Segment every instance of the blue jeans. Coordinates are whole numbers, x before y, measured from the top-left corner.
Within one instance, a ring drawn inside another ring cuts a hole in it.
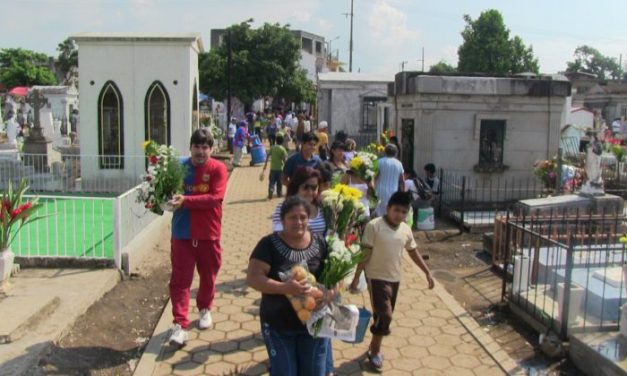
[[[274,190],[274,186],[276,186],[276,191],[279,198],[282,194],[282,171],[280,170],[270,170],[269,177],[269,188],[268,195],[270,196],[272,195]]]
[[[323,376],[326,374],[327,352],[330,341],[325,338],[313,338],[306,330],[296,331],[278,331],[272,328],[266,323],[262,322],[261,325],[262,334],[266,345],[270,362],[270,376]]]

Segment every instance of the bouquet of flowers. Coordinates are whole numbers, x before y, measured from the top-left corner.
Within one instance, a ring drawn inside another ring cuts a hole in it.
[[[37,220],[44,218],[44,216],[33,217],[34,212],[41,208],[42,204],[38,202],[38,198],[24,202],[23,196],[29,188],[25,180],[21,179],[18,189],[13,189],[12,185],[9,181],[8,189],[2,193],[0,211],[0,252],[8,249],[14,238],[22,227]]]
[[[343,239],[364,215],[365,208],[359,200],[362,194],[359,190],[348,186],[344,184],[338,184],[332,189],[324,191],[321,195],[323,212],[329,232]]]
[[[319,282],[327,289],[333,289],[352,273],[359,262],[363,261],[363,253],[358,243],[354,242],[358,237],[352,235],[352,231],[364,216],[364,206],[360,203],[361,191],[343,184],[338,184],[333,189],[322,192],[322,208],[329,231],[326,241],[329,252],[324,264]],[[355,337],[355,331],[359,315],[356,307],[342,305],[332,302],[313,312],[307,322],[307,328],[312,335],[317,336],[333,337],[350,339]]]
[[[369,182],[373,180],[378,171],[378,158],[377,154],[365,151],[359,151],[351,161],[350,166],[351,170],[363,180]],[[370,207],[372,208],[376,207],[378,200],[376,193],[370,186],[367,193],[368,199]]]
[[[375,155],[376,156],[380,157],[384,155],[385,147],[384,145],[376,143],[375,144],[374,142],[369,144],[364,148],[364,152],[370,153]]]
[[[148,161],[148,167],[145,175],[142,176],[142,183],[138,189],[138,193],[137,202],[144,202],[145,208],[156,214],[162,215],[165,210],[171,210],[168,204],[173,195],[183,193],[183,181],[186,171],[181,163],[175,150],[170,146],[157,144],[153,141],[145,141],[144,148]]]
[[[544,161],[539,161],[534,164],[534,174],[540,178],[544,184],[546,188],[554,188],[555,186],[557,174],[557,163],[553,160],[542,160]]]

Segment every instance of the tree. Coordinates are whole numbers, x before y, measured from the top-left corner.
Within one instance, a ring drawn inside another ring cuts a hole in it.
[[[472,73],[511,74],[525,72],[532,72],[537,73],[539,69],[538,60],[534,57],[532,46],[526,47],[521,38],[517,36],[511,39],[509,30],[505,25],[501,14],[497,10],[491,9],[481,13],[478,19],[474,20],[468,15],[463,16],[466,23],[465,29],[461,33],[464,41],[458,50],[458,68],[459,72]]]
[[[617,79],[622,78],[623,70],[619,63],[613,58],[605,56],[596,49],[590,46],[583,45],[576,48],[575,53],[574,51],[575,60],[571,62],[567,62],[567,72],[584,72],[593,74],[599,79],[604,80],[608,78]]]
[[[251,29],[247,22],[230,26],[225,33],[222,45],[210,51],[199,56],[200,89],[204,92],[210,93],[213,97],[221,99],[226,98],[228,85],[227,66],[229,46],[231,47],[231,94],[249,105],[256,99],[266,96],[282,96],[286,99],[293,101],[298,101],[303,98],[312,99],[310,89],[313,84],[306,77],[305,72],[300,70],[298,63],[300,56],[300,45],[297,39],[292,35],[287,26],[266,23],[260,29]]]
[[[442,74],[456,73],[457,72],[457,68],[443,60],[440,61],[430,67],[429,73]]]
[[[6,87],[42,85],[53,85],[57,84],[57,80],[49,65],[50,58],[45,54],[19,48],[8,48],[0,50],[0,80]]]
[[[78,51],[76,43],[71,38],[67,38],[62,42],[58,44],[57,50],[59,53],[56,64],[58,69],[61,74],[63,81],[66,85],[77,84],[78,80],[77,70],[78,66]]]

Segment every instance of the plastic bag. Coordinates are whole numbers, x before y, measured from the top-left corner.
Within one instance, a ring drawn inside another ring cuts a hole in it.
[[[322,304],[325,291],[323,287],[317,284],[315,276],[309,272],[305,262],[301,262],[301,263],[293,265],[290,269],[285,272],[279,272],[279,276],[282,281],[288,281],[293,279],[300,282],[306,281],[310,286],[308,293],[304,296],[287,295],[289,301],[297,315],[300,321],[304,324],[309,320],[313,312],[320,309]]]

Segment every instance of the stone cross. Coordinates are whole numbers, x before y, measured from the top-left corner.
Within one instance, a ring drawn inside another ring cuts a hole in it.
[[[29,138],[44,138],[43,133],[40,122],[40,109],[48,104],[48,100],[41,94],[39,90],[33,90],[29,93],[27,102],[32,108],[34,112],[33,128],[29,132]]]

